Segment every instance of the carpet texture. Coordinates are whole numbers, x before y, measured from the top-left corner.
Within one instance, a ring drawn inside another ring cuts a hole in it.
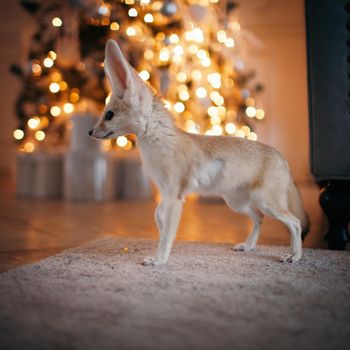
[[[153,255],[156,245],[156,241],[116,238],[108,238],[87,243],[80,247],[68,250],[34,264],[20,267],[0,275],[0,349],[92,349],[96,350],[111,349],[237,349],[280,349],[349,349],[350,340],[350,252],[340,252],[304,249],[304,259],[295,265],[281,263],[276,260],[287,251],[287,247],[259,247],[258,251],[249,253],[233,252],[229,244],[176,243],[168,264],[160,267],[145,267],[140,264],[145,256]]]

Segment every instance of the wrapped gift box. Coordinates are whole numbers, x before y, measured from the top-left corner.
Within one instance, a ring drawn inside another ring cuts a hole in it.
[[[118,181],[120,185],[119,188],[119,197],[126,199],[152,199],[152,188],[151,184],[142,167],[142,166],[139,154],[135,149],[135,151],[123,152],[124,151],[117,152],[116,157],[116,168],[120,169],[116,176],[119,176]]]
[[[64,157],[64,199],[71,201],[102,201],[114,198],[116,190],[114,158],[112,155],[101,151],[101,141],[91,138],[88,133],[98,120],[98,117],[90,114],[75,115],[71,118],[73,127],[71,131],[70,144],[69,150]]]
[[[16,164],[17,164],[16,179],[16,191],[19,196],[24,196],[42,198],[62,197],[62,193],[63,173],[62,174],[63,164],[63,157],[61,153],[55,153],[37,152],[28,154],[20,151],[17,155]]]

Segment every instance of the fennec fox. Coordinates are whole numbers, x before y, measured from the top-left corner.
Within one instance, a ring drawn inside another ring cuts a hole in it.
[[[291,254],[286,254],[280,259],[284,262],[296,262],[302,257],[302,232],[307,232],[309,224],[307,216],[304,210],[299,192],[291,176],[287,162],[274,148],[254,141],[226,136],[205,136],[186,133],[176,126],[171,115],[150,87],[140,79],[136,71],[128,64],[116,42],[109,40],[106,47],[104,68],[112,87],[112,95],[102,117],[89,133],[93,137],[101,139],[115,138],[125,134],[135,134],[145,170],[160,190],[162,199],[155,212],[155,218],[160,236],[158,247],[155,256],[144,260],[143,265],[159,265],[167,262],[180,219],[184,198],[191,192],[209,193],[222,196],[231,209],[249,216],[254,222],[254,226],[246,241],[235,246],[233,250],[250,251],[256,247],[263,215],[268,215],[284,223],[291,233]]]

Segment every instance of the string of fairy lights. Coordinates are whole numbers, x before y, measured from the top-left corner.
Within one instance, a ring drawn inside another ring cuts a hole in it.
[[[142,80],[151,83],[164,98],[165,106],[174,116],[178,125],[189,133],[212,135],[231,135],[257,141],[257,134],[253,131],[254,121],[264,120],[265,114],[263,108],[259,107],[255,96],[262,89],[250,83],[250,75],[240,57],[241,26],[236,17],[231,0],[189,0],[185,1],[165,0],[161,1],[141,0],[107,1],[97,0],[94,13],[83,16],[83,20],[90,26],[103,28],[107,31],[105,39],[112,38],[117,39],[126,55],[138,72]],[[28,116],[26,124],[14,131],[13,135],[24,152],[33,152],[39,143],[44,143],[50,136],[50,125],[58,120],[68,122],[70,116],[83,107],[84,103],[80,87],[69,85],[60,69],[60,52],[51,48],[44,57],[31,59],[30,73],[34,79],[39,79],[45,71],[49,78],[46,83],[46,93],[61,96],[51,103],[38,103],[37,114]],[[133,149],[135,140],[133,136],[122,136],[110,143],[108,148],[116,147],[126,150]],[[58,14],[49,19],[53,30],[59,30],[65,26],[65,17]],[[83,71],[86,63],[82,60],[74,64]],[[98,62],[99,68],[103,73],[102,60]],[[111,97],[109,93],[105,101]]]

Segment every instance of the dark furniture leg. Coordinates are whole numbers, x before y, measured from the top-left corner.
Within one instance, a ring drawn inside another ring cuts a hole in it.
[[[320,204],[328,219],[328,229],[325,235],[325,238],[328,243],[328,248],[334,250],[344,250],[348,242],[350,242],[350,234],[348,228],[350,220],[350,181],[329,181],[320,193]]]

